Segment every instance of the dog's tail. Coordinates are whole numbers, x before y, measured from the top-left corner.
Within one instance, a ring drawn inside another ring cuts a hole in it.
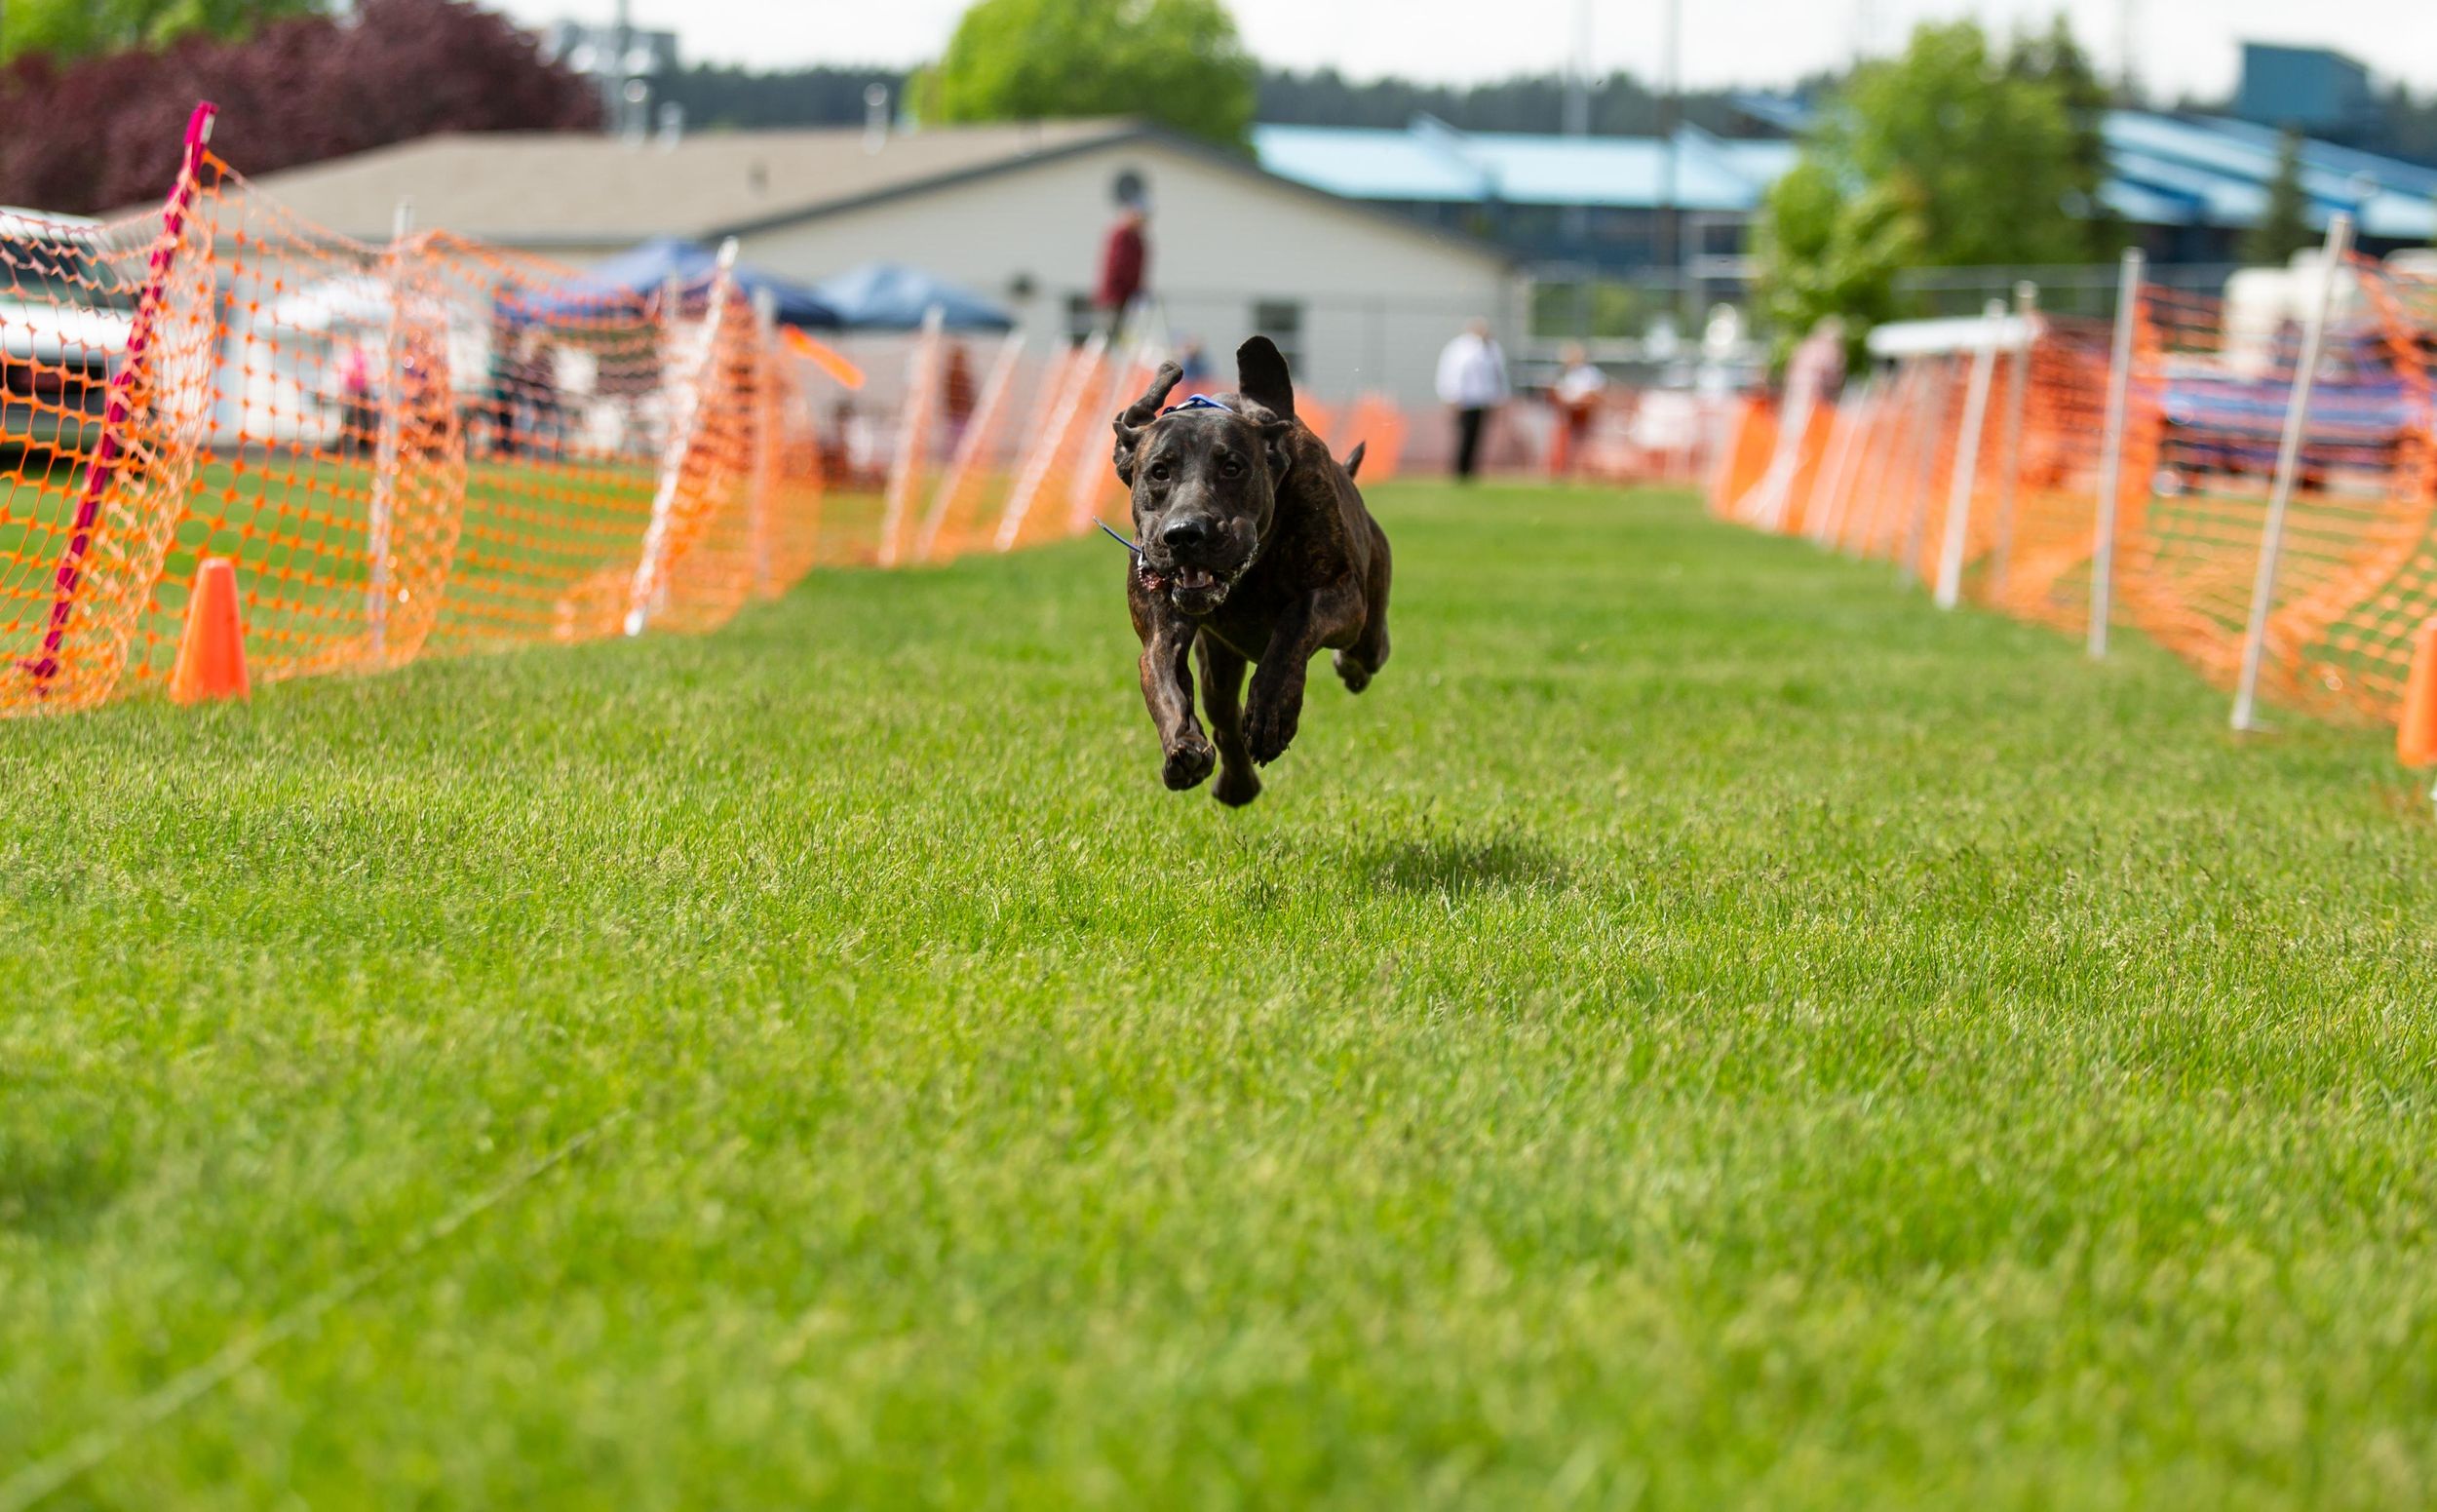
[[[1366,454],[1367,442],[1358,442],[1344,459],[1342,464],[1349,478],[1355,477]]]

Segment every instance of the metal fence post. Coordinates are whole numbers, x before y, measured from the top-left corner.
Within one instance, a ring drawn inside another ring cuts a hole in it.
[[[1948,364],[1942,356],[1925,359],[1918,433],[1915,439],[1913,486],[1907,497],[1909,521],[1899,548],[1899,581],[1910,584],[1921,577],[1919,556],[1924,543],[1930,496],[1933,490],[1937,442],[1947,404]]]
[[[2015,310],[2021,326],[2020,339],[2010,352],[2008,405],[2002,466],[2002,481],[1992,549],[1990,590],[1992,598],[2002,598],[2008,585],[2014,540],[2022,460],[2022,447],[2032,345],[2036,337],[2038,286],[2026,280],[2015,287]]]
[[[1960,431],[1958,435],[1941,548],[1935,601],[1942,609],[1952,610],[1958,605],[1974,489],[1976,485],[1981,436],[1986,422],[1997,341],[2006,320],[2003,301],[1991,299],[1984,308],[1981,331],[1973,355]]]
[[[2331,217],[2324,248],[2325,270],[2321,289],[2304,328],[2300,368],[2296,374],[2285,419],[2273,487],[2260,550],[2231,726],[2238,732],[2256,731],[2256,695],[2286,520],[2305,434],[2313,387],[2338,280],[2346,273],[2353,229],[2351,214],[2340,211]]]
[[[91,586],[86,561],[103,524],[103,500],[128,449],[124,433],[133,419],[161,308],[195,202],[200,194],[204,158],[216,117],[216,106],[205,100],[195,106],[184,135],[178,174],[162,211],[162,231],[153,248],[121,360],[107,380],[99,429],[84,469],[67,542],[53,575],[54,595],[38,655],[22,665],[47,695],[68,657],[67,637],[78,603]],[[123,667],[123,652],[101,681],[114,683]]]
[[[376,667],[386,660],[390,602],[397,478],[401,460],[406,369],[404,326],[406,298],[406,249],[413,229],[414,213],[411,199],[401,199],[393,215],[393,236],[385,255],[389,308],[384,337],[383,361],[374,469],[369,491],[367,539],[368,562],[367,611],[369,660]]]
[[[2142,290],[2144,255],[2139,249],[2127,249],[2122,254],[2117,312],[2111,350],[2108,407],[2093,547],[2093,570],[2087,644],[2090,657],[2101,660],[2108,654],[2116,528],[2134,332]]]
[[[776,291],[764,285],[754,290],[753,306],[755,322],[754,443],[749,498],[752,590],[754,599],[772,598],[776,592],[772,561],[772,497],[780,406],[778,393],[781,354],[778,333]]]
[[[721,331],[731,294],[738,243],[730,237],[719,248],[705,323],[697,336],[698,350],[684,367],[649,521],[630,588],[623,631],[629,637],[641,635],[666,595],[670,533],[678,505],[684,470],[690,460],[706,407],[707,390],[714,378]],[[681,318],[681,286],[672,277],[668,311],[672,326]]]

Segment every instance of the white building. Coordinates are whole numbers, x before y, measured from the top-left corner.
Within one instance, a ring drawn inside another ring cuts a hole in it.
[[[1279,340],[1303,385],[1335,400],[1373,387],[1427,407],[1437,351],[1469,316],[1488,316],[1511,341],[1524,314],[1524,287],[1508,256],[1493,245],[1269,174],[1251,160],[1134,121],[1103,120],[933,129],[876,136],[854,130],[703,134],[638,143],[586,134],[446,135],[261,177],[257,187],[306,219],[367,241],[386,238],[400,201],[411,200],[417,223],[583,264],[654,235],[739,239],[744,261],[808,283],[870,259],[910,263],[1002,302],[1019,318],[1034,350],[1082,330],[1120,186],[1140,185],[1151,202],[1149,287],[1176,336],[1200,338],[1227,377],[1226,352],[1257,330]]]

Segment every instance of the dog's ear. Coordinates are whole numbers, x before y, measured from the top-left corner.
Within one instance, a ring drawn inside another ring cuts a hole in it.
[[[1113,418],[1112,426],[1116,437],[1113,459],[1116,472],[1121,481],[1131,487],[1135,450],[1142,433],[1157,416],[1167,397],[1183,375],[1180,368],[1172,362],[1162,364],[1145,392]]]
[[[1292,418],[1262,417],[1257,423],[1273,486],[1284,482],[1292,466],[1291,437],[1296,423]]]
[[[1237,351],[1238,390],[1243,398],[1262,406],[1276,415],[1290,419],[1295,415],[1293,383],[1287,361],[1269,337],[1257,334],[1242,344]]]
[[[1367,442],[1358,442],[1344,459],[1342,464],[1350,480],[1358,475],[1359,468],[1365,456],[1367,448]]]

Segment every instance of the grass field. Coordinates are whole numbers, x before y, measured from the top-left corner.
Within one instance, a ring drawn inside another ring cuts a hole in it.
[[[424,665],[381,681],[303,681],[209,713],[135,704],[0,732],[0,1507],[534,1506],[2399,1506],[2437,1496],[2437,828],[2374,733],[2306,726],[2244,747],[2224,733],[2224,700],[2142,644],[2095,669],[2062,637],[1896,592],[1886,571],[1710,524],[1683,497],[1403,486],[1378,501],[1400,552],[1395,662],[1361,700],[1318,675],[1300,739],[1247,813],[1161,791],[1107,542],[906,574],[831,573],[722,633]]]

